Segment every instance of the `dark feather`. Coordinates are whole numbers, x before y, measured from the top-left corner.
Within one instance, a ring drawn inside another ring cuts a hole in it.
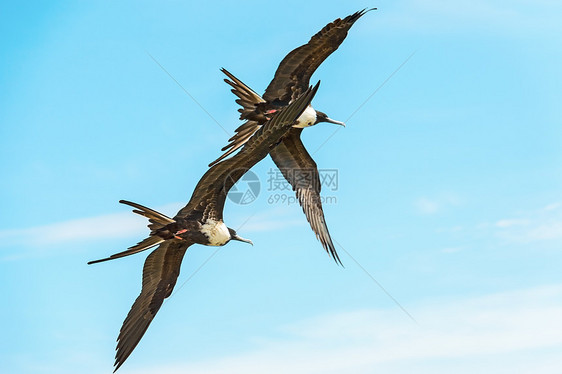
[[[297,96],[308,87],[311,76],[322,62],[332,53],[336,50],[347,36],[348,31],[357,20],[366,13],[374,9],[364,9],[342,19],[337,19],[327,25],[310,39],[308,43],[297,48],[290,52],[281,62],[275,74],[274,78],[269,85],[264,93],[263,98],[268,102],[280,102],[286,105],[292,99]]]
[[[235,101],[242,106],[240,119],[246,119],[246,122],[237,128],[234,135],[229,140],[229,144],[220,150],[227,151],[217,159],[209,164],[209,167],[213,166],[233,153],[245,144],[248,139],[257,131],[262,124],[253,119],[249,119],[256,110],[258,104],[265,102],[258,94],[236,77],[225,69],[223,68],[220,70],[231,79],[225,79],[224,81],[233,87],[232,92],[241,99]]]
[[[300,136],[303,129],[297,128],[293,128],[280,144],[270,151],[271,157],[286,179],[291,185],[312,229],[324,248],[336,262],[342,265],[330,236],[325,220],[320,196],[321,186],[318,169],[316,164],[302,143]]]
[[[160,308],[165,298],[169,297],[175,285],[180,272],[181,263],[187,249],[192,243],[184,241],[167,241],[162,244],[148,256],[144,264],[142,286],[141,292],[135,301],[124,322],[120,331],[116,352],[115,371],[122,365],[137,345]]]
[[[128,256],[134,254],[138,253],[151,248],[163,242],[165,240],[160,237],[156,236],[150,236],[143,240],[134,246],[130,247],[125,251],[112,255],[109,257],[101,259],[88,262],[89,265],[116,259]]]
[[[204,221],[210,218],[216,220],[222,220],[223,209],[227,193],[238,180],[252,167],[258,162],[265,158],[271,149],[287,132],[310,103],[318,88],[319,83],[312,88],[309,88],[305,93],[287,107],[276,113],[273,118],[258,129],[243,145],[242,149],[235,156],[215,164],[206,172],[197,185],[189,202],[174,218],[195,219]]]
[[[228,76],[229,79],[223,79],[226,83],[233,87],[231,91],[238,97],[240,98],[235,101],[242,106],[240,119],[246,119],[249,114],[254,112],[257,104],[266,102],[257,93],[247,86],[235,76],[225,69],[221,67],[221,72]]]
[[[245,144],[241,151],[235,156],[210,168],[199,181],[188,204],[172,219],[156,211],[136,203],[123,200],[119,202],[135,207],[134,212],[147,217],[153,225],[163,226],[151,232],[151,236],[129,250],[116,254],[105,259],[89,262],[94,263],[130,255],[160,243],[160,246],[147,257],[144,266],[141,292],[135,301],[124,322],[119,334],[116,352],[115,371],[122,365],[137,345],[160,308],[165,298],[170,296],[179,275],[181,263],[187,248],[198,240],[163,239],[156,234],[163,229],[167,229],[173,226],[175,230],[180,228],[180,224],[196,238],[198,233],[189,226],[212,219],[217,221],[222,220],[223,209],[227,193],[246,171],[266,156],[271,148],[290,128],[310,103],[318,88],[319,82],[315,87],[311,87],[305,93],[289,106],[275,115],[273,119],[264,124]]]
[[[361,16],[373,9],[364,9],[342,19],[337,19],[327,25],[310,39],[308,43],[293,50],[284,58],[278,67],[274,77],[265,91],[263,98],[231,73],[222,67],[221,71],[230,78],[224,81],[233,87],[232,92],[239,98],[235,101],[242,106],[240,119],[247,121],[235,130],[235,134],[229,139],[229,144],[221,149],[224,153],[208,166],[212,166],[231,155],[242,146],[251,136],[267,119],[266,110],[277,109],[288,104],[293,99],[297,97],[308,87],[311,76],[322,62],[339,47],[347,35],[348,30]]]

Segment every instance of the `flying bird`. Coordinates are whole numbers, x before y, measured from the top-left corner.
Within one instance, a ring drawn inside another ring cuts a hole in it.
[[[139,204],[123,200],[119,201],[134,208],[133,212],[149,219],[150,236],[127,250],[99,260],[91,261],[87,264],[92,264],[124,257],[159,245],[147,258],[143,268],[142,289],[123,323],[117,341],[115,364],[115,371],[123,364],[137,345],[160,308],[165,298],[170,296],[178,278],[182,260],[187,249],[194,243],[212,246],[223,246],[231,240],[236,240],[251,243],[251,241],[240,236],[223,222],[223,210],[227,193],[240,178],[254,165],[267,156],[271,149],[290,128],[309,105],[318,88],[319,84],[310,87],[287,107],[277,112],[247,140],[241,150],[235,156],[213,166],[205,173],[198,183],[188,204],[172,218]]]
[[[232,87],[232,92],[239,98],[235,101],[243,107],[239,109],[241,120],[247,121],[235,130],[235,135],[229,139],[229,144],[222,148],[223,154],[208,166],[216,164],[236,151],[277,111],[285,107],[308,87],[311,76],[323,61],[340,46],[353,24],[366,13],[377,8],[371,8],[356,12],[342,19],[338,18],[327,25],[310,39],[308,43],[293,50],[282,60],[272,80],[262,97],[225,69],[220,70],[229,78],[224,81]],[[317,165],[302,143],[300,136],[303,129],[324,122],[346,126],[344,123],[331,119],[324,113],[308,106],[303,113],[277,146],[270,151],[270,155],[274,162],[292,187],[311,227],[324,248],[337,263],[341,263],[327,228],[320,198],[321,184]]]

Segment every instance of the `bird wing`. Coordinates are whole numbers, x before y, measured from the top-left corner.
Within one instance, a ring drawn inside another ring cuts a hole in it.
[[[306,92],[288,106],[275,113],[272,119],[268,121],[255,132],[245,143],[242,149],[235,156],[214,165],[205,173],[197,185],[188,204],[178,212],[174,219],[179,217],[199,220],[203,222],[209,219],[222,220],[223,209],[227,193],[244,174],[259,161],[266,157],[270,150],[279,142],[310,103],[319,86],[319,82],[314,87],[310,87]]]
[[[295,192],[301,206],[312,229],[324,248],[338,264],[342,264],[339,258],[334,245],[332,241],[327,227],[324,215],[320,196],[321,184],[318,170],[315,162],[305,148],[300,138],[303,128],[292,128],[282,142],[269,152],[275,163]]]
[[[239,98],[234,101],[243,107],[237,110],[241,113],[240,119],[245,119],[256,110],[256,105],[261,103],[265,103],[265,100],[258,94],[231,73],[225,69],[221,67],[221,71],[230,79],[224,79],[224,81],[232,87],[231,92],[235,94]]]
[[[119,368],[137,345],[160,308],[165,298],[170,296],[175,285],[180,272],[181,263],[185,253],[191,242],[171,240],[163,243],[147,257],[143,270],[142,289],[140,294],[135,301],[124,322],[119,333],[115,359],[115,371]]]
[[[311,76],[321,63],[332,53],[337,49],[346,37],[349,29],[359,18],[372,9],[364,9],[342,19],[339,18],[330,23],[312,37],[308,43],[297,48],[290,52],[281,62],[277,70],[273,79],[267,88],[263,96],[266,101],[271,102],[279,101],[283,103],[288,103],[293,98],[297,96],[308,87]]]
[[[225,69],[223,67],[221,70],[229,79],[223,79],[226,83],[233,87],[230,91],[238,97],[235,102],[243,107],[237,110],[241,113],[240,119],[247,119],[249,115],[255,111],[257,105],[265,102],[258,94],[236,77]],[[235,134],[229,139],[229,144],[222,148],[221,151],[227,151],[209,165],[209,168],[224,159],[244,145],[253,134],[260,128],[261,124],[255,120],[249,119],[235,130]]]
[[[235,130],[235,134],[229,139],[229,143],[220,150],[226,152],[208,166],[213,166],[239,149],[261,126],[260,122],[250,116],[255,113],[257,106],[268,102],[285,105],[298,96],[308,87],[311,76],[321,63],[332,53],[337,49],[346,37],[348,31],[357,20],[366,13],[376,8],[360,10],[342,19],[338,18],[327,25],[310,39],[308,43],[293,50],[281,61],[273,78],[262,97],[225,69],[220,69],[230,79],[223,79],[232,87],[231,91],[237,96],[236,102],[243,107],[238,109],[241,114],[239,118],[246,121]]]

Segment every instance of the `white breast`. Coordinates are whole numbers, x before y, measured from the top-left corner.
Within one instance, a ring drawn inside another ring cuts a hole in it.
[[[221,219],[221,221],[217,221],[210,219],[206,221],[206,223],[202,225],[201,231],[208,237],[209,241],[209,245],[214,246],[221,246],[227,243],[231,238],[230,233],[227,227]]]
[[[301,128],[308,127],[314,125],[316,121],[317,117],[316,115],[316,111],[309,105],[297,120],[297,123],[292,127]]]

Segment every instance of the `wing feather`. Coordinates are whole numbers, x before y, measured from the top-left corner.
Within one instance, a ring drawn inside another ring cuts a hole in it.
[[[197,185],[188,204],[178,212],[174,219],[179,217],[192,219],[205,220],[211,218],[215,220],[221,220],[225,201],[227,193],[238,180],[253,166],[267,156],[269,152],[283,137],[310,103],[319,86],[319,82],[315,86],[310,88],[296,100],[286,107],[276,113],[247,140],[240,151],[235,156],[214,165],[205,173]]]
[[[342,265],[328,230],[323,211],[320,194],[321,188],[321,184],[318,170],[315,162],[305,148],[300,138],[302,128],[292,128],[287,136],[273,149],[270,152],[271,157],[286,179],[291,185],[313,231],[324,248],[336,262]]]
[[[308,43],[293,50],[282,60],[273,78],[265,92],[263,98],[231,73],[222,67],[221,71],[230,79],[224,79],[232,88],[232,92],[239,98],[235,101],[243,107],[239,109],[240,119],[246,120],[235,132],[234,136],[229,139],[229,143],[221,149],[224,153],[217,159],[209,164],[210,167],[221,161],[240,149],[251,136],[259,129],[265,118],[260,119],[256,118],[259,104],[274,103],[276,105],[286,105],[305,91],[309,84],[311,76],[321,63],[332,53],[336,50],[346,37],[348,31],[357,19],[374,8],[359,11],[342,19],[339,18],[327,25],[310,39]]]
[[[297,96],[308,87],[311,76],[322,62],[339,47],[347,35],[348,31],[357,20],[366,13],[374,9],[364,9],[342,19],[339,18],[330,23],[312,37],[308,43],[297,48],[290,52],[281,62],[275,74],[274,78],[270,83],[262,97],[269,102],[276,102],[287,103],[293,98]]]
[[[115,363],[115,371],[122,365],[137,345],[160,308],[165,298],[169,297],[175,285],[180,272],[180,267],[186,250],[192,243],[184,241],[171,240],[163,243],[147,257],[143,269],[142,289],[140,294],[135,301],[122,326],[118,339]]]
[[[239,98],[235,101],[243,107],[238,110],[241,114],[240,119],[247,120],[235,130],[235,134],[229,139],[229,144],[222,148],[221,151],[227,151],[214,161],[209,164],[210,167],[216,164],[236,151],[244,145],[248,140],[262,125],[254,119],[249,118],[252,113],[255,113],[257,105],[265,102],[258,94],[227,70],[223,68],[220,70],[230,79],[223,79],[226,83],[233,87],[231,91]]]
[[[254,91],[235,76],[224,68],[221,68],[221,72],[222,72],[230,79],[224,79],[224,81],[232,87],[231,92],[235,94],[239,99],[236,100],[237,103],[243,107],[238,110],[241,114],[240,119],[247,119],[249,115],[255,111],[257,105],[261,103],[265,103],[261,96]]]

